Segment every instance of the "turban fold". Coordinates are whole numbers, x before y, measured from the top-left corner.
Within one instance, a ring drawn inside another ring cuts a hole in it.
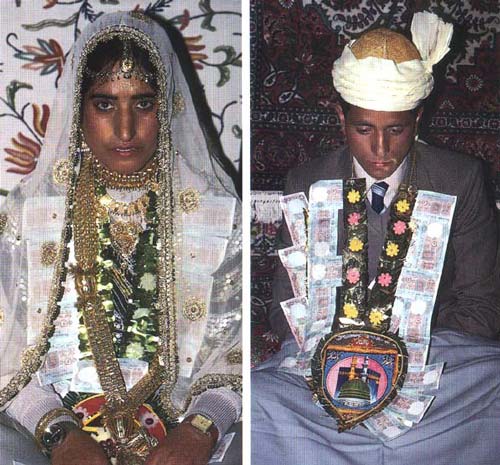
[[[444,22],[434,14],[423,12],[414,15],[411,27],[413,43],[402,35],[387,29],[378,29],[365,33],[358,39],[347,44],[340,58],[334,62],[332,73],[334,86],[346,102],[362,108],[380,111],[402,111],[414,109],[429,95],[433,87],[432,67],[441,60],[448,51],[453,29],[452,25]]]

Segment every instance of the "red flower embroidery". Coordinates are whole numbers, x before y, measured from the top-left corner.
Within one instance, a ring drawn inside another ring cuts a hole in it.
[[[348,220],[349,225],[358,225],[361,218],[361,215],[355,211],[348,216]]]
[[[5,148],[4,150],[9,156],[5,157],[5,161],[17,166],[16,167],[8,168],[7,172],[25,175],[29,174],[35,169],[41,149],[41,145],[36,141],[26,136],[19,132],[16,138],[12,138],[11,141],[13,148]],[[33,128],[38,135],[43,138],[45,134],[50,113],[49,105],[43,104],[41,109],[37,104],[32,104],[33,110]]]
[[[378,278],[378,283],[383,287],[387,287],[391,284],[392,280],[392,276],[388,273],[382,273]]]
[[[23,65],[23,68],[34,70],[41,70],[41,74],[44,75],[57,71],[58,78],[61,75],[65,60],[64,52],[59,43],[55,39],[50,39],[47,41],[43,39],[38,39],[39,46],[33,46],[27,45],[22,48],[26,51],[22,53],[16,53],[16,57],[30,61],[30,63]]]
[[[26,136],[19,132],[17,138],[12,138],[11,142],[14,148],[5,148],[4,150],[9,156],[4,160],[17,166],[17,168],[8,168],[7,172],[25,175],[29,174],[35,169],[41,148],[39,144]]]
[[[189,25],[190,19],[190,14],[188,10],[186,9],[185,9],[180,20],[180,31],[182,31]]]
[[[353,285],[357,283],[358,282],[360,278],[360,274],[358,269],[356,268],[349,268],[346,273],[346,277],[348,282]]]
[[[393,225],[393,230],[396,235],[399,235],[403,234],[406,230],[406,223],[400,220]]]
[[[52,7],[58,4],[58,0],[46,0],[46,4],[42,7],[45,9],[51,8]]]

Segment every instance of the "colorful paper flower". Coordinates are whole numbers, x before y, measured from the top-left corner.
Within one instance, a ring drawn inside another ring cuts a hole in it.
[[[348,270],[347,268],[346,276],[347,280],[349,283],[354,285],[355,284],[359,281],[360,277],[360,273],[358,269],[356,268],[349,268]]]
[[[346,303],[343,307],[343,310],[345,317],[352,319],[356,318],[358,315],[358,311],[355,305],[350,303]]]
[[[387,256],[392,257],[394,257],[398,255],[399,251],[399,246],[396,244],[392,242],[389,242],[386,248],[386,252]]]
[[[350,240],[349,245],[349,249],[354,252],[357,252],[362,250],[364,245],[362,241],[361,240],[357,238],[354,238]]]
[[[379,325],[384,319],[384,315],[381,311],[377,310],[373,310],[370,314],[369,319],[370,323],[374,325]]]
[[[383,287],[387,287],[391,284],[392,280],[392,276],[388,273],[382,273],[378,278],[378,283]]]
[[[349,191],[347,195],[347,198],[349,202],[355,204],[353,203],[359,202],[361,198],[360,193],[356,190],[353,189]]]
[[[403,213],[404,213],[410,210],[410,205],[408,201],[404,199],[400,200],[396,203],[396,208],[398,212]]]
[[[403,235],[406,230],[406,223],[400,220],[393,225],[393,230],[396,235]]]
[[[349,225],[354,226],[354,225],[358,225],[361,218],[361,216],[359,213],[355,212],[354,212],[349,215],[347,220]]]

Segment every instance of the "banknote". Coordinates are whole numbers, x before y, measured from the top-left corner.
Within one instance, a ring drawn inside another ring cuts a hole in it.
[[[343,189],[342,181],[334,180],[332,181],[320,181],[313,184],[310,189],[309,222],[308,235],[309,239],[308,258],[308,280],[309,318],[306,328],[306,344],[303,351],[311,357],[320,339],[331,331],[336,309],[337,289],[342,283],[342,257],[337,254],[338,230],[338,219],[339,211],[343,205],[342,193]]]
[[[222,462],[224,458],[226,453],[230,446],[235,436],[235,432],[229,433],[225,435],[219,443],[209,462],[210,463],[218,463]]]
[[[398,286],[396,294],[398,297],[405,298],[409,300],[413,300],[424,296],[428,298],[431,298],[436,295],[439,284],[439,277],[435,274],[423,273],[419,270],[416,270],[406,265],[401,274],[398,282]]]
[[[312,259],[317,256],[316,263],[320,263],[322,258],[326,260],[337,257],[338,219],[338,212],[343,207],[342,194],[342,181],[335,181],[320,181],[313,184],[310,189],[310,201],[308,230],[309,244],[309,253]]]
[[[415,243],[415,247],[418,251],[417,255],[420,269],[429,272],[437,271],[446,251],[446,247],[448,240],[450,228],[450,223],[448,219],[444,218],[437,219],[430,223],[428,218],[417,218],[415,220],[418,225],[420,233]]]
[[[381,440],[385,442],[396,438],[407,432],[410,428],[410,426],[406,425],[395,415],[386,409],[365,420],[363,423],[371,433]]]
[[[72,375],[75,366],[78,361],[80,354],[78,344],[74,344],[74,339],[68,339],[69,338],[54,338],[51,348],[47,354],[41,368],[37,373],[38,380],[41,385],[46,385],[55,383],[66,379],[70,379]]]
[[[456,197],[444,194],[429,191],[419,190],[414,209],[414,215],[430,217],[446,218],[450,218],[453,214],[456,202]]]
[[[102,390],[97,372],[94,365],[93,361],[89,360],[80,360],[75,367],[71,381],[70,389],[75,392],[102,393]],[[119,361],[121,371],[127,390],[131,389],[148,371],[148,363],[144,361],[130,359],[120,358]]]
[[[422,300],[417,300],[412,302],[403,324],[400,327],[400,335],[402,329],[403,331],[405,341],[417,343],[429,343],[431,322],[432,318],[432,307],[429,308],[429,302]]]
[[[413,369],[409,368],[405,378],[404,384],[401,392],[405,393],[408,390],[413,390],[428,391],[438,389],[441,375],[444,367],[444,362],[425,366],[424,369]]]
[[[401,320],[403,316],[405,308],[405,302],[400,298],[396,297],[393,305],[391,318],[389,330],[390,333],[397,334],[400,326]]]
[[[435,397],[418,393],[419,394],[409,394],[400,392],[392,401],[389,405],[388,409],[405,420],[405,422],[416,424],[414,423],[419,423],[428,409]]]
[[[313,351],[321,338],[330,332],[334,320],[337,290],[336,287],[326,283],[325,285],[309,287],[309,317],[307,321],[305,336],[307,347],[304,346],[304,351],[309,352]]]
[[[307,230],[306,219],[308,208],[309,208],[307,199],[304,193],[296,193],[289,195],[280,197],[280,203],[284,216],[293,244],[305,247],[307,244]]]
[[[296,297],[280,303],[291,330],[295,338],[299,348],[303,348],[305,337],[305,331],[308,318],[308,310],[309,306],[307,297],[301,296],[303,297]]]
[[[406,342],[406,347],[408,354],[408,366],[414,368],[419,368],[423,369],[426,364],[428,356],[429,344],[419,343]]]
[[[283,265],[287,271],[291,284],[293,292],[295,297],[306,296],[307,292],[306,274],[307,264],[306,249],[301,246],[292,246],[278,251],[279,256]]]
[[[52,386],[56,392],[62,398],[63,398],[67,395],[70,390],[71,380],[67,379],[52,384]]]

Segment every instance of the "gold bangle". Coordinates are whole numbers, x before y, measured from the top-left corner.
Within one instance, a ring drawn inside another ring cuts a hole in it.
[[[72,411],[66,408],[60,407],[51,410],[42,416],[37,425],[35,431],[35,439],[38,446],[40,450],[45,451],[45,448],[42,443],[42,434],[46,431],[48,427],[55,419],[65,417],[69,417],[73,420],[77,422],[78,426],[81,427],[80,418]]]

